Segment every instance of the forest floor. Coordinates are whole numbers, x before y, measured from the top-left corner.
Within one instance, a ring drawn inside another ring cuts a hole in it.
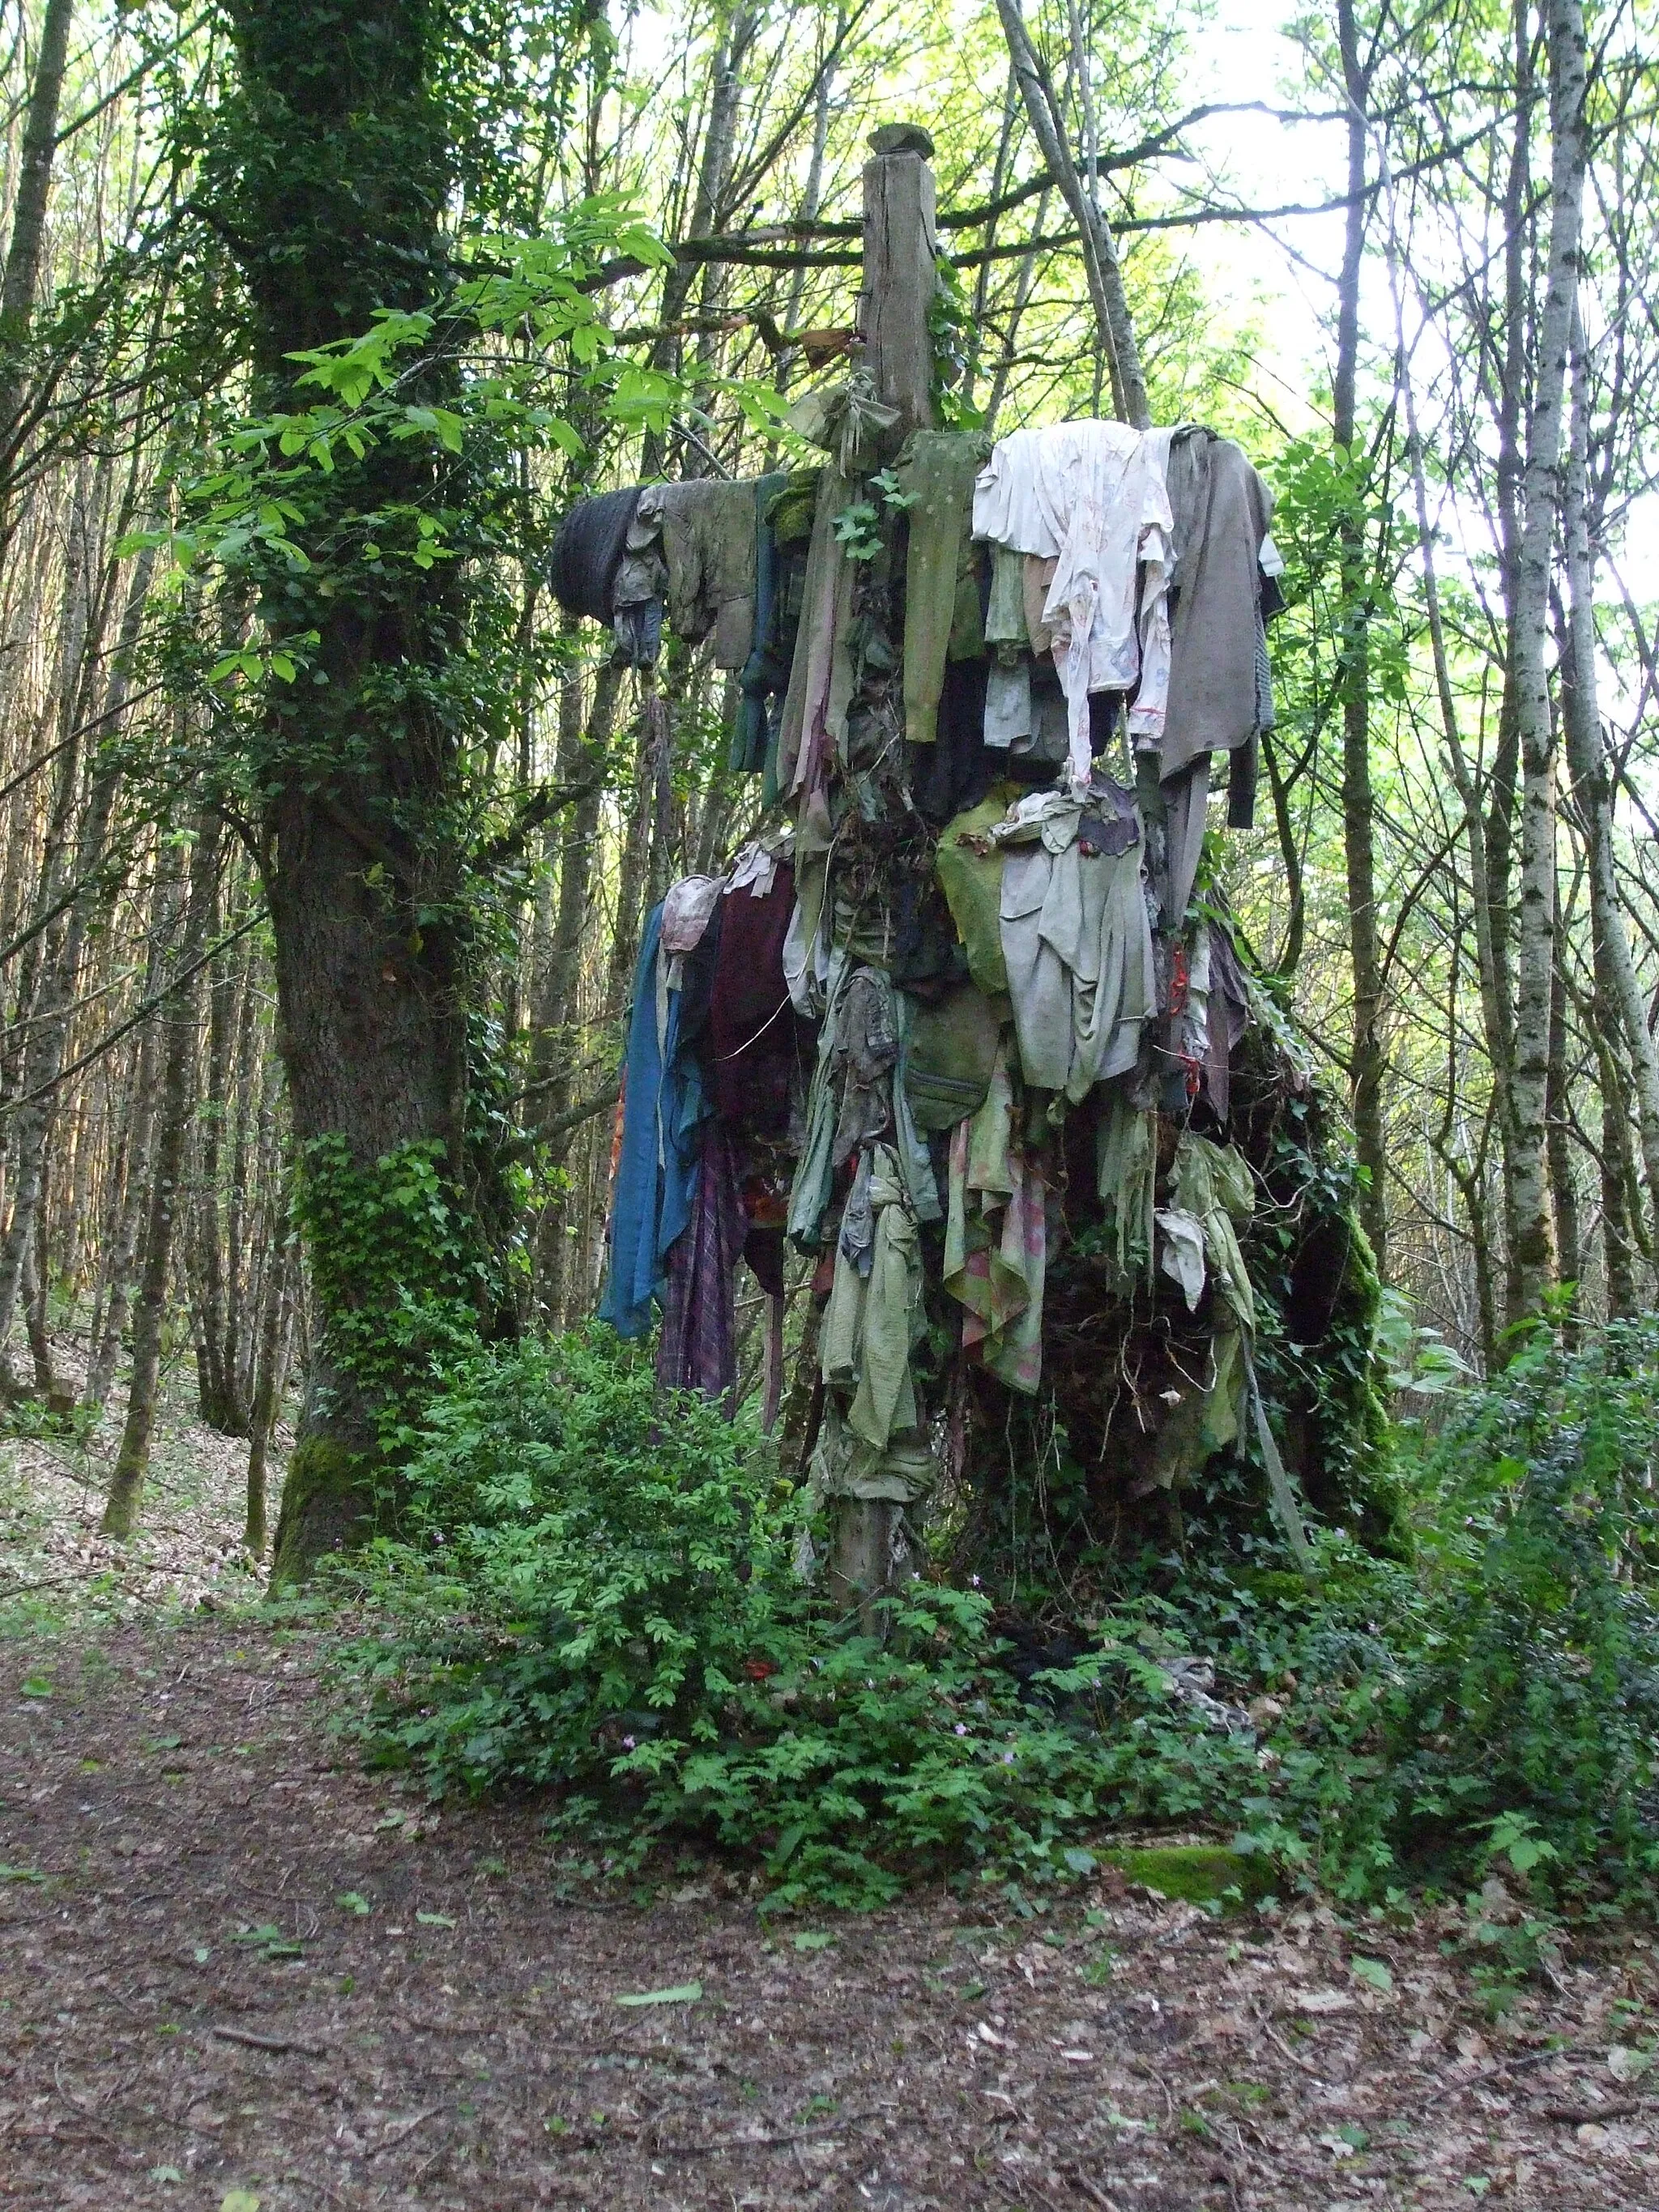
[[[321,1636],[260,1614],[237,1553],[240,1451],[173,1416],[167,1425],[142,1553],[125,1565],[94,1536],[98,1466],[51,1442],[0,1442],[0,2205],[310,2212],[310,2208],[708,2207],[1017,2208],[1017,2212],[1360,2212],[1360,2208],[1659,2208],[1659,2102],[1642,2073],[1659,2024],[1659,1963],[1646,1934],[1613,1927],[1572,1946],[1499,2024],[1481,2005],[1454,1911],[1394,1927],[1307,1900],[1224,1919],[1110,1880],[1032,1917],[995,1899],[924,1891],[871,1916],[768,1918],[744,1870],[688,1853],[625,1899],[585,1883],[552,1850],[533,1802],[438,1811],[358,1765],[331,1724],[346,1692],[330,1686]]]

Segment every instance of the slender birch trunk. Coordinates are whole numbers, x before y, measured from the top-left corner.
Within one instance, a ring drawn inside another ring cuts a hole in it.
[[[191,1079],[196,1053],[198,978],[181,985],[168,1009],[167,1051],[157,1125],[142,1284],[133,1333],[132,1367],[127,1413],[103,1520],[102,1533],[125,1540],[133,1533],[148,1468],[155,1415],[174,1231],[191,1109]],[[179,952],[181,969],[198,957],[208,940],[217,880],[220,836],[216,817],[199,817],[190,868],[190,890]]]
[[[1556,767],[1554,726],[1545,652],[1554,542],[1561,507],[1561,470],[1566,366],[1577,286],[1585,168],[1585,40],[1581,0],[1550,0],[1547,13],[1552,125],[1549,245],[1547,288],[1540,321],[1534,402],[1528,426],[1519,568],[1512,648],[1522,781],[1521,860],[1516,939],[1516,990],[1511,1129],[1516,1230],[1515,1270],[1519,1318],[1541,1314],[1555,1268],[1546,1155],[1552,969],[1556,952]]]

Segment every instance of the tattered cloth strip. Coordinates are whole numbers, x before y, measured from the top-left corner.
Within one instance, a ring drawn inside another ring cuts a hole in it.
[[[696,1192],[689,1224],[670,1251],[656,1372],[665,1389],[694,1389],[710,1400],[730,1398],[736,1382],[735,1301],[737,1271],[748,1227],[731,1139],[720,1121],[710,1118],[703,1127]]]
[[[1163,775],[1169,778],[1212,751],[1246,744],[1261,727],[1256,653],[1261,586],[1260,556],[1272,515],[1273,495],[1237,446],[1201,431],[1173,445],[1168,477],[1176,539],[1170,675],[1160,750]]]
[[[695,1056],[681,1048],[682,991],[668,991],[659,1010],[657,985],[662,908],[659,903],[647,919],[635,975],[624,1073],[624,1111],[613,1188],[609,1279],[599,1314],[625,1337],[639,1336],[651,1326],[654,1300],[665,1289],[666,1255],[690,1220],[697,1170],[697,1128],[707,1111]]]
[[[851,499],[850,485],[840,471],[830,466],[822,471],[803,588],[801,614],[778,736],[777,785],[781,792],[815,791],[823,781],[829,761],[839,757],[850,682],[847,653],[837,651],[837,622],[844,600],[845,546],[836,532],[836,519]]]
[[[659,524],[667,572],[666,611],[670,628],[684,643],[696,644],[712,633],[714,665],[729,672],[743,669],[753,642],[756,584],[756,511],[752,483],[708,479],[648,487],[640,495],[640,520]]]
[[[821,1332],[822,1372],[826,1383],[853,1389],[846,1420],[855,1437],[884,1451],[896,1432],[918,1429],[919,1413],[910,1365],[911,1350],[925,1326],[919,1233],[893,1149],[879,1143],[869,1148],[857,1184],[866,1197],[871,1220],[866,1265],[860,1267],[860,1246],[849,1250],[838,1241],[833,1282]]]
[[[895,471],[908,501],[905,611],[902,660],[905,736],[913,744],[933,744],[947,659],[969,657],[982,651],[984,638],[972,550],[971,523],[975,479],[987,452],[984,438],[949,432],[919,431],[912,434]]]
[[[984,1104],[973,1118],[958,1123],[951,1141],[944,1273],[944,1287],[965,1307],[962,1340],[965,1352],[1012,1388],[1033,1395],[1041,1382],[1042,1317],[1046,1272],[1046,1187],[1040,1173],[1012,1148],[1013,1100],[1005,1049],[1000,1049]]]
[[[1109,1091],[1097,1127],[1097,1190],[1103,1212],[1103,1227],[1121,1290],[1127,1291],[1135,1285],[1152,1281],[1154,1249],[1157,1165],[1157,1110],[1138,1109],[1121,1085]]]

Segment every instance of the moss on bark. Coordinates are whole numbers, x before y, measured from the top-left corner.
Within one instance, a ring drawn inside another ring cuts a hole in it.
[[[271,1592],[293,1588],[307,1580],[318,1559],[360,1542],[374,1525],[378,1500],[374,1460],[370,1454],[354,1450],[325,1434],[302,1437],[290,1457],[284,1485],[270,1582]]]

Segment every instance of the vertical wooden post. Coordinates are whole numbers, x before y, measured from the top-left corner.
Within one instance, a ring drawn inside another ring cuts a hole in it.
[[[858,325],[877,398],[899,412],[890,441],[894,451],[914,429],[933,427],[933,361],[929,313],[935,290],[936,208],[932,137],[918,125],[895,124],[880,126],[869,139],[872,155],[864,166],[863,279],[859,300]],[[830,1566],[830,1586],[839,1603],[858,1606],[866,1632],[880,1633],[882,1624],[875,1601],[893,1587],[892,1534],[898,1508],[886,1500],[843,1499],[836,1515]]]
[[[929,313],[935,289],[936,209],[932,138],[925,130],[911,125],[886,125],[871,135],[872,158],[864,166],[863,277],[857,321],[878,399],[898,409],[902,418],[894,434],[896,444],[915,429],[933,425],[933,368]]]

